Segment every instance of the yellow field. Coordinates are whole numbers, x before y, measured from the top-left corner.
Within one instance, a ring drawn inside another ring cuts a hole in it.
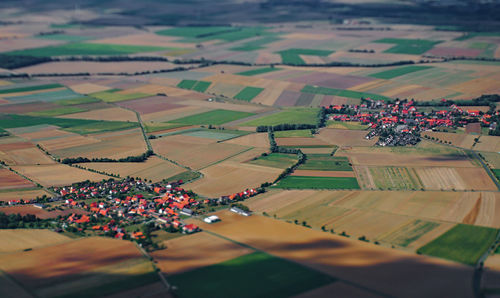
[[[9,253],[19,251],[26,249],[32,249],[71,241],[71,239],[67,237],[52,231],[43,229],[39,230],[33,229],[9,229],[5,230],[0,230],[0,237],[2,240],[2,244],[0,247],[0,254]]]
[[[123,178],[128,176],[133,177],[139,177],[143,179],[152,180],[153,182],[157,182],[175,175],[185,171],[185,169],[167,161],[161,159],[155,156],[151,156],[147,161],[138,163],[130,162],[132,163],[87,163],[81,164],[82,167],[107,173],[118,174]]]
[[[109,179],[110,177],[61,164],[57,164],[53,165],[39,165],[17,166],[11,167],[20,173],[39,183],[44,186],[65,186],[70,184],[87,180],[96,181],[100,181],[104,179]]]

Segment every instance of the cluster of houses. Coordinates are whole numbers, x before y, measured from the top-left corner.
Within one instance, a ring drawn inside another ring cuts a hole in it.
[[[209,206],[224,205],[246,199],[260,193],[255,189],[251,189],[214,199],[197,200],[188,192],[176,184],[161,185],[157,184],[148,184],[140,180],[128,179],[119,181],[112,180],[100,182],[88,182],[60,188],[53,188],[65,201],[63,205],[68,208],[78,208],[87,214],[72,214],[66,219],[65,227],[72,226],[81,230],[81,224],[94,224],[91,228],[95,231],[101,231],[109,234],[116,238],[123,239],[128,233],[121,227],[141,223],[153,223],[157,228],[178,230],[184,233],[193,233],[201,230],[195,224],[185,224],[181,218],[196,214],[193,209],[199,210],[203,205]],[[132,232],[127,235],[133,239],[143,239],[144,235]],[[233,206],[232,211],[246,216],[251,214]]]
[[[454,104],[449,106],[449,109],[431,110],[423,112],[418,110],[413,100],[397,101],[389,104],[379,100],[364,99],[362,105],[336,105],[329,108],[332,113],[329,116],[329,120],[340,121],[344,122],[349,121],[359,122],[367,125],[372,130],[364,137],[369,140],[379,135],[379,140],[376,145],[385,146],[396,146],[415,145],[421,140],[419,136],[421,131],[434,129],[438,127],[462,127],[472,122],[479,123],[493,130],[496,128],[496,123],[491,121],[492,116],[475,109],[464,109]],[[444,98],[441,102],[447,102]]]

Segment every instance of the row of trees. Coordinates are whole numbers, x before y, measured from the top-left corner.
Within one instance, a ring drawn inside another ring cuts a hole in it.
[[[131,156],[123,158],[118,159],[104,158],[94,158],[90,159],[85,157],[69,158],[64,158],[61,162],[61,163],[66,164],[85,163],[94,162],[143,162],[147,160],[150,156],[154,155],[153,151],[151,150],[147,150],[146,152],[141,155],[137,156]]]

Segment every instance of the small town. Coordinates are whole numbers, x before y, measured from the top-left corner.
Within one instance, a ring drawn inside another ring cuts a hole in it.
[[[413,100],[397,100],[393,103],[389,103],[379,100],[375,101],[365,97],[360,105],[335,105],[329,107],[330,116],[328,120],[344,122],[359,122],[366,125],[371,130],[364,138],[371,139],[378,136],[379,139],[376,145],[381,146],[399,146],[416,145],[420,140],[420,133],[424,131],[435,130],[439,128],[454,128],[463,127],[468,131],[479,134],[481,133],[481,127],[486,127],[491,131],[495,131],[497,126],[496,122],[492,121],[492,116],[498,116],[499,112],[493,109],[485,113],[474,108],[460,107],[453,103],[448,105],[446,99],[442,99],[439,106],[434,109],[427,109],[423,111],[422,107],[418,107]]]

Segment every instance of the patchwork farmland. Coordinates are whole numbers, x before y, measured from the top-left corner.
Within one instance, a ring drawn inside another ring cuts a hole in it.
[[[58,6],[36,0],[22,7],[9,0],[0,1],[0,232],[0,297],[481,297],[498,295],[500,271],[498,240],[500,225],[500,46],[496,3],[464,3],[459,10],[442,2],[340,1],[292,1],[224,1],[215,4],[196,0],[166,5],[157,1],[129,3],[82,3],[76,8],[65,2]]]

